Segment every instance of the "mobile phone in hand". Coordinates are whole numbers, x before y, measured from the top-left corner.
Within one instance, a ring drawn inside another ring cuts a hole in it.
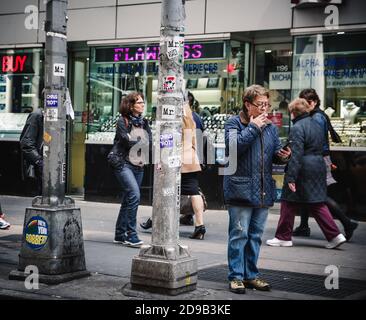
[[[284,149],[288,149],[290,146],[291,141],[287,141],[286,144],[281,148]]]

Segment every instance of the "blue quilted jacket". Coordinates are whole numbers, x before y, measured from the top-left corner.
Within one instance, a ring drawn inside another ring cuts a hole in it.
[[[231,117],[225,124],[225,132],[226,154],[229,158],[229,162],[226,166],[225,170],[230,168],[230,164],[229,145],[236,140],[237,144],[237,168],[235,173],[228,175],[225,174],[223,184],[225,204],[235,206],[258,207],[268,207],[272,206],[276,198],[275,182],[272,176],[272,163],[284,163],[276,154],[281,148],[281,144],[278,135],[277,127],[273,125],[270,121],[261,129],[248,121],[245,117],[242,111],[240,115]],[[237,134],[237,138],[231,133],[228,130],[234,130]]]

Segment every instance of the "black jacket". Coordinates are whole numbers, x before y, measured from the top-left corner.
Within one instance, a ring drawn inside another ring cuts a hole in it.
[[[294,124],[290,131],[289,137],[292,154],[289,162],[286,168],[282,193],[282,200],[304,203],[320,203],[326,201],[326,169],[323,157],[324,134],[322,128],[315,120],[311,118],[309,114],[305,114],[300,116],[293,120]],[[296,183],[296,193],[292,192],[288,187],[288,183]]]
[[[126,161],[129,162],[129,153],[131,148],[141,140],[138,139],[136,140],[132,138],[130,134],[132,130],[132,121],[125,117],[121,116],[117,122],[115,138],[114,139],[114,144],[112,150],[120,155],[119,160],[119,164],[114,166],[117,168],[123,166]],[[151,160],[152,139],[152,135],[150,127],[147,119],[145,119],[143,124],[142,129],[144,129],[148,136],[148,141],[143,141],[144,143],[148,143],[149,157]],[[146,159],[147,161],[150,159]]]
[[[44,128],[43,119],[44,119],[42,110],[39,109],[29,115],[20,137],[20,146],[22,151],[25,158],[29,163],[34,164],[39,160],[42,159],[43,132]]]

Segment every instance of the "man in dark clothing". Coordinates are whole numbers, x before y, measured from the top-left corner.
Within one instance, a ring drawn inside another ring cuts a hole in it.
[[[42,192],[42,181],[43,159],[42,152],[43,142],[44,122],[43,109],[37,109],[36,111],[31,113],[28,117],[25,125],[21,134],[20,141],[20,145],[26,164],[26,176],[29,178],[35,178],[37,185],[37,192],[40,196]],[[34,175],[32,172],[34,168]]]

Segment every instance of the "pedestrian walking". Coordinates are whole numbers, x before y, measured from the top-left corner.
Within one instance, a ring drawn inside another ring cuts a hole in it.
[[[206,229],[203,220],[204,204],[203,199],[200,193],[199,184],[199,175],[201,171],[200,161],[198,155],[198,146],[196,132],[196,123],[193,117],[193,113],[189,105],[185,104],[183,111],[183,121],[182,130],[183,148],[181,174],[181,195],[191,196],[190,197],[194,214],[194,220],[195,228],[190,238],[203,240],[206,232]]]
[[[24,175],[28,181],[32,179],[36,181],[37,189],[37,195],[42,195],[42,183],[43,161],[43,141],[44,121],[43,110],[44,109],[40,108],[35,111],[29,114],[27,118],[26,123],[22,131],[20,138],[20,146],[24,160],[23,167]]]
[[[326,164],[327,182],[327,196],[326,203],[333,217],[338,219],[342,223],[344,230],[346,239],[350,240],[354,231],[357,227],[358,223],[350,219],[341,208],[335,199],[339,185],[332,175],[332,162],[330,157],[329,136],[329,132],[333,142],[338,143],[342,141],[334,129],[327,114],[319,108],[321,102],[317,93],[315,90],[310,88],[311,89],[305,89],[300,92],[299,97],[304,99],[308,102],[310,115],[322,128],[322,135],[325,137],[323,145],[323,157]],[[309,214],[307,208],[301,207],[300,211],[301,221],[299,226],[294,230],[293,235],[296,236],[310,236],[310,228],[308,224]]]
[[[346,241],[345,237],[341,234],[332,217],[326,204],[326,166],[323,157],[323,151],[324,137],[321,126],[308,114],[309,106],[306,100],[301,98],[296,98],[289,106],[293,126],[290,131],[289,138],[292,154],[291,158],[286,167],[281,199],[280,217],[274,238],[265,242],[270,246],[281,246],[288,247],[293,245],[291,240],[295,215],[301,206],[306,206],[312,213],[315,219],[328,241],[326,247],[330,249],[336,248]]]
[[[272,163],[285,163],[291,155],[291,150],[284,150],[281,146],[277,128],[267,117],[267,112],[270,108],[269,101],[269,91],[261,86],[253,85],[244,90],[242,100],[243,106],[238,116],[233,116],[225,123],[225,132],[226,154],[229,159],[228,167],[232,161],[237,162],[237,167],[234,174],[224,176],[224,200],[228,208],[229,218],[228,262],[229,270],[228,278],[230,291],[237,293],[245,293],[245,288],[252,288],[264,291],[270,290],[270,284],[260,278],[257,263],[258,258],[269,207],[273,206],[276,197],[275,182],[272,176]],[[235,155],[229,153],[231,143],[236,143],[237,147]]]
[[[11,225],[5,220],[5,215],[2,210],[1,206],[1,202],[0,205],[0,229],[3,230],[7,230],[9,229]]]
[[[147,119],[143,118],[144,104],[144,98],[142,94],[137,92],[132,92],[123,98],[120,107],[120,112],[121,116],[118,121],[114,140],[114,144],[112,149],[108,156],[109,163],[113,167],[115,175],[121,187],[121,205],[115,229],[115,235],[114,242],[132,246],[140,246],[144,242],[138,238],[136,228],[136,217],[138,208],[140,201],[140,189],[143,178],[144,170],[144,165],[148,163],[149,159],[151,144],[151,131]]]

